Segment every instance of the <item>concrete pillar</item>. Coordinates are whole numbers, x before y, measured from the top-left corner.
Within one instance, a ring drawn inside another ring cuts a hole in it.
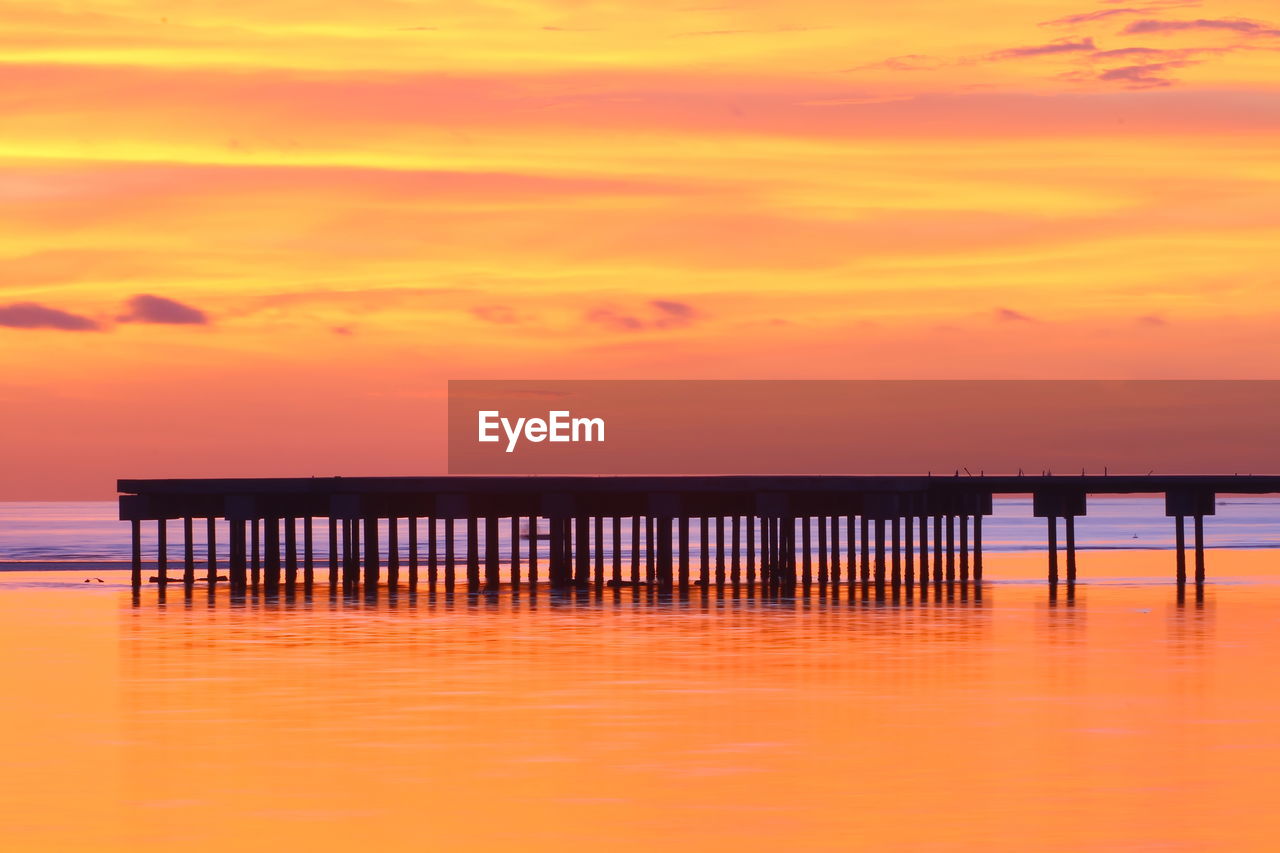
[[[690,582],[689,537],[689,518],[683,515],[679,518],[678,527],[679,567],[677,582],[681,590],[687,590]]]
[[[479,528],[479,519],[474,516],[468,516],[465,523],[466,533],[466,565],[468,592],[475,592],[479,590],[480,586]]]
[[[513,592],[518,592],[521,584],[521,545],[520,516],[513,514],[510,519],[510,584]]]
[[[886,550],[885,523],[884,519],[876,518],[875,523],[875,583],[879,586],[884,586],[886,579]]]
[[[959,536],[960,580],[966,584],[969,579],[970,560],[969,555],[969,515],[962,514],[958,518]]]
[[[919,533],[920,541],[919,545],[920,557],[920,583],[922,588],[927,588],[929,581],[929,561],[928,526],[928,516],[922,515],[918,517],[919,527]]]
[[[860,527],[859,531],[861,548],[861,567],[860,578],[862,582],[866,583],[870,581],[871,569],[870,551],[871,547],[870,522],[867,516],[863,515],[860,519]]]
[[[622,582],[622,544],[623,540],[622,527],[622,517],[615,514],[612,518],[612,535],[611,539],[612,557],[612,577],[615,587],[620,586]]]
[[[745,518],[746,536],[746,549],[747,573],[746,578],[748,585],[754,586],[756,582],[756,565],[757,561],[756,548],[756,528],[757,520],[754,515],[750,515]]]
[[[206,521],[207,568],[207,583],[216,584],[218,564],[216,538],[216,519],[210,516]]]
[[[285,535],[284,539],[286,554],[285,560],[286,570],[286,581],[289,587],[296,585],[298,570],[296,532],[296,518],[286,518],[285,523]]]
[[[645,541],[644,545],[646,569],[646,579],[651,586],[655,586],[657,582],[657,565],[655,545],[656,541],[656,531],[655,518],[651,516],[645,516]]]
[[[243,520],[229,520],[229,547],[230,583],[232,591],[243,594],[247,586],[246,524]]]
[[[250,563],[252,584],[255,588],[260,584],[261,544],[260,529],[262,521],[255,517],[251,522],[251,552]]]
[[[914,519],[910,514],[903,517],[904,529],[905,584],[909,587],[913,587],[915,582],[914,526]]]
[[[1057,547],[1057,517],[1050,514],[1047,518],[1048,548],[1049,570],[1049,583],[1056,585],[1059,579],[1058,574]]]
[[[539,579],[539,517],[535,515],[528,518],[527,523],[530,534],[528,552],[528,581],[531,591],[535,589]]]
[[[328,581],[331,588],[336,588],[338,581],[338,520],[331,517],[328,520],[328,543],[329,547],[328,570]]]
[[[364,585],[366,594],[374,592],[379,584],[381,577],[381,560],[380,551],[379,520],[375,515],[364,518],[364,529],[363,533],[364,545]]]
[[[630,580],[633,586],[638,586],[640,582],[640,516],[631,516],[631,543],[630,566]]]
[[[137,519],[131,519],[131,529],[132,556],[131,569],[131,584],[135,589],[140,588],[142,581],[141,529],[141,521]]]
[[[263,519],[264,527],[262,541],[264,552],[264,584],[268,593],[278,592],[281,577],[280,519],[272,517]]]
[[[1184,515],[1178,515],[1174,517],[1175,527],[1176,569],[1177,573],[1176,580],[1179,585],[1184,585],[1186,581],[1186,556]]]
[[[600,589],[604,584],[604,561],[605,551],[604,516],[596,515],[594,526],[594,543],[595,585]]]
[[[841,543],[840,528],[840,516],[836,515],[831,517],[831,529],[830,533],[831,553],[830,559],[831,573],[831,582],[833,586],[839,584],[841,572],[840,547]],[[847,517],[848,531],[849,558],[848,563],[851,568],[853,564],[854,542],[854,529],[853,516]],[[849,576],[852,581],[853,573],[850,569]]]
[[[740,527],[741,517],[735,514],[731,519],[731,540],[730,581],[736,587],[741,583],[741,564],[740,560],[741,554]]]
[[[564,588],[572,584],[572,572],[567,560],[568,548],[565,540],[567,518],[554,516],[549,519],[549,537],[548,541],[549,549],[548,559],[549,563],[549,580],[553,589]]]
[[[772,542],[772,518],[761,518],[761,581],[766,585],[772,584],[773,547]]]
[[[313,520],[311,516],[306,516],[302,519],[303,523],[304,543],[303,549],[304,559],[304,584],[309,587],[314,584],[314,545]]]
[[[946,543],[942,536],[942,515],[935,515],[933,519],[933,583],[942,584],[942,569],[943,553],[946,547]]]
[[[184,548],[184,562],[183,583],[187,585],[193,584],[195,579],[194,572],[194,544],[193,521],[192,517],[183,517]]]
[[[419,549],[419,519],[412,515],[408,519],[409,553],[409,589],[415,592],[418,586],[420,560]]]
[[[453,593],[456,584],[457,566],[455,518],[446,518],[444,526],[444,546],[445,576],[444,585],[446,593]]]
[[[1074,584],[1076,580],[1076,556],[1074,515],[1068,515],[1064,517],[1067,578],[1068,584]]]
[[[974,516],[974,579],[978,582],[982,582],[983,572],[982,541],[982,524],[983,516],[981,511]]]
[[[1205,582],[1204,537],[1204,515],[1197,514],[1193,517],[1194,531],[1195,569],[1195,583],[1199,585]]]
[[[387,542],[388,556],[387,560],[388,576],[388,587],[392,590],[396,589],[399,584],[400,554],[398,517],[392,515],[387,520]]]
[[[700,583],[705,586],[711,582],[710,523],[710,518],[704,516],[699,519],[700,547]]]
[[[437,518],[433,516],[428,519],[428,586],[431,592],[435,592],[438,580],[440,558],[438,522]]]
[[[829,519],[825,516],[819,516],[818,521],[817,535],[818,577],[819,588],[826,588],[829,579],[827,523]]]
[[[801,530],[801,551],[802,569],[801,582],[807,591],[812,582],[812,550],[811,531],[812,517],[805,516],[800,518]]]
[[[718,587],[722,587],[726,581],[725,566],[725,532],[724,519],[723,515],[716,515],[715,520],[715,531],[716,535],[715,550],[715,582]]]
[[[956,569],[955,532],[955,516],[949,513],[945,518],[946,550],[946,581],[953,582],[956,578],[955,567]]]
[[[484,558],[485,570],[485,590],[491,593],[496,592],[500,585],[500,519],[495,516],[486,516],[485,521],[485,554]]]
[[[894,517],[891,521],[892,551],[892,565],[891,582],[895,588],[900,586],[902,581],[901,533],[901,523],[899,517]]]
[[[669,516],[664,516],[654,519],[654,526],[657,539],[655,557],[660,589],[665,592],[670,592],[673,587],[673,570],[672,545],[673,519]]]
[[[588,585],[590,581],[590,517],[581,514],[574,519],[574,532],[573,551],[575,570],[574,581],[579,585]]]
[[[163,585],[167,582],[167,522],[164,518],[157,521],[157,574],[159,583]]]

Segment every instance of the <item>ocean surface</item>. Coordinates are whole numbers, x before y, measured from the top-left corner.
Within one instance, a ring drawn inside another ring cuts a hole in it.
[[[987,582],[881,601],[847,593],[765,598],[750,590],[706,590],[664,601],[630,589],[483,595],[431,593],[345,596],[323,584],[295,594],[230,596],[225,586],[130,590],[123,559],[127,527],[111,519],[111,504],[7,504],[0,509],[0,546],[6,560],[52,560],[93,571],[36,571],[12,561],[0,576],[0,850],[243,851],[641,851],[1054,850],[1274,850],[1280,822],[1273,795],[1280,758],[1280,689],[1272,675],[1280,639],[1280,502],[1225,499],[1208,525],[1207,585],[1178,594],[1162,505],[1150,500],[1095,501],[1080,527],[1082,584],[1052,595],[1044,581],[1043,527],[1023,501],[1003,501],[988,528]]]
[[[125,562],[130,560],[128,523],[118,521],[115,501],[94,502],[0,502],[0,562]],[[1080,550],[1173,548],[1174,523],[1164,516],[1163,499],[1147,497],[1091,498],[1088,515],[1077,520],[1077,543]],[[1215,548],[1280,548],[1280,497],[1223,497],[1217,501],[1217,515],[1206,520],[1206,543]],[[988,553],[1040,551],[1046,546],[1045,520],[1032,517],[1030,497],[995,499],[993,516],[983,521],[984,551]],[[171,560],[180,552],[181,522],[169,522],[168,533]],[[150,532],[144,538],[144,554],[147,559],[155,558],[155,536]],[[196,531],[195,554],[204,558],[203,528]],[[510,554],[509,527],[502,525],[504,559]],[[463,553],[465,525],[455,525],[459,554]],[[402,521],[401,550],[407,553],[408,536]],[[219,523],[219,542],[228,542],[225,524]],[[316,524],[318,541],[326,535]],[[623,541],[631,541],[627,531]]]

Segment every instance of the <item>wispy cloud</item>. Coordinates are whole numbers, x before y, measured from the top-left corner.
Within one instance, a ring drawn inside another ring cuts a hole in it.
[[[0,327],[32,330],[41,329],[65,331],[99,331],[102,327],[98,322],[90,318],[31,302],[18,302],[0,307]]]
[[[699,312],[691,305],[681,301],[659,299],[650,301],[645,308],[649,310],[642,312],[626,312],[613,307],[598,307],[587,312],[585,318],[589,323],[618,331],[633,332],[679,328],[690,325],[699,318]]]
[[[1196,62],[1184,60],[1167,62],[1140,64],[1120,67],[1104,71],[1098,75],[1098,79],[1107,82],[1124,82],[1131,88],[1158,88],[1172,86],[1175,81],[1167,76],[1164,72],[1197,64]]]
[[[993,60],[1000,60],[1024,58],[1069,53],[1090,53],[1098,50],[1093,38],[1085,38],[1081,40],[1062,39],[1046,44],[1018,47],[998,51],[988,54],[987,58]]]
[[[211,321],[204,311],[174,300],[150,294],[139,294],[128,300],[128,312],[116,318],[121,323],[138,323],[184,325],[207,325]]]
[[[1249,19],[1232,18],[1222,19],[1168,20],[1146,19],[1130,23],[1121,33],[1131,35],[1202,30],[1211,31],[1226,31],[1254,35],[1280,36],[1280,30],[1272,25]]]
[[[1005,322],[1036,322],[1034,318],[1022,312],[1006,307],[999,307],[995,309],[995,317],[998,321]]]

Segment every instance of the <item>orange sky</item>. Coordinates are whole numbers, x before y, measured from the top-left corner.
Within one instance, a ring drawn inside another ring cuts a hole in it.
[[[627,3],[591,2],[416,3],[391,0],[0,3],[0,498],[109,496],[116,476],[426,473],[442,469],[446,378],[897,377],[1276,377],[1280,191],[1280,13],[1272,0],[1090,2],[954,0]]]

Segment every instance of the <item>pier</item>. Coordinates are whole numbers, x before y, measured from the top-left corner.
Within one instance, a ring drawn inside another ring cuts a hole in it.
[[[1214,515],[1217,494],[1280,494],[1280,477],[1225,476],[1043,476],[868,477],[846,476],[676,476],[401,477],[118,480],[120,519],[131,523],[133,587],[143,585],[143,534],[155,525],[155,583],[227,582],[233,592],[260,587],[268,593],[322,582],[349,593],[386,587],[484,593],[508,584],[514,589],[644,586],[662,593],[743,586],[779,593],[860,585],[881,595],[946,584],[980,584],[983,579],[982,520],[992,512],[993,495],[1032,495],[1033,515],[1046,522],[1047,580],[1052,587],[1077,581],[1075,519],[1086,515],[1088,495],[1162,494],[1175,532],[1173,576],[1180,588],[1188,582],[1187,551],[1192,551],[1194,584],[1205,583],[1205,517]],[[182,522],[181,554],[171,565],[167,532],[169,520]],[[510,541],[508,580],[502,579],[499,545],[505,529]],[[209,557],[198,567],[194,556],[197,531],[202,532]],[[217,542],[217,520],[227,521],[228,542]],[[1192,545],[1186,543],[1186,520],[1191,519]],[[461,554],[454,545],[463,533]]]

